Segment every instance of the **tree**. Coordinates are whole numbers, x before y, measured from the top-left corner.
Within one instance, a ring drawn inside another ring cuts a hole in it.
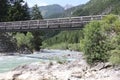
[[[33,37],[31,33],[29,32],[28,31],[26,35],[22,33],[17,33],[15,36],[15,37],[17,40],[17,44],[19,48],[21,47],[25,47],[32,48],[31,39],[32,41]]]
[[[34,36],[33,41],[34,50],[37,51],[41,50],[40,49],[41,44],[42,46],[42,38],[41,37],[43,32],[41,32],[35,31],[37,32],[32,32],[33,36]],[[31,19],[33,20],[36,19],[43,19],[40,11],[37,5],[35,5],[32,9]]]
[[[12,34],[8,33],[4,32],[6,33],[0,32],[0,52],[12,52],[16,51],[16,46],[15,41],[11,35]],[[2,22],[9,21],[7,19],[8,11],[10,6],[8,0],[0,0],[0,22]],[[12,47],[11,48],[11,46],[12,46]]]
[[[8,20],[11,21],[16,21],[25,20],[29,20],[30,18],[29,11],[28,10],[28,6],[26,2],[23,6],[24,1],[23,0],[19,0],[15,2],[14,2],[13,6],[12,4],[8,12]]]
[[[30,15],[29,8],[27,3],[25,3],[23,7],[23,12],[24,20],[29,20],[30,19]]]
[[[35,20],[33,19],[43,19],[43,18],[39,9],[37,5],[36,5],[32,8],[32,12],[31,19]]]
[[[0,0],[0,23],[2,21],[6,21],[6,19],[8,7],[9,6],[7,0]]]

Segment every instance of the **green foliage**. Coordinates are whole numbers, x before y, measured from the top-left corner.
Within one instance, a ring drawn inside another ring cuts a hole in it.
[[[42,19],[42,16],[40,11],[37,5],[35,5],[32,9],[31,19],[34,19],[32,20],[37,19]]]
[[[109,53],[111,54],[109,61],[114,64],[120,64],[120,50],[113,50]]]
[[[119,34],[117,33],[120,33],[120,31],[115,29],[119,27],[115,27],[115,26],[120,24],[120,23],[115,23],[118,21],[120,21],[117,16],[113,15],[109,15],[107,16],[101,21],[94,21],[88,24],[84,29],[84,38],[81,43],[82,48],[85,54],[87,60],[89,64],[99,61],[108,61],[108,60],[110,56],[109,52],[112,50],[114,50],[120,46],[117,45],[120,45],[119,42],[120,38],[119,40]],[[112,58],[114,57],[113,55]]]
[[[0,0],[0,23],[2,21],[6,21],[7,13],[9,5],[8,4],[8,0]]]
[[[31,43],[33,39],[33,35],[29,32],[28,31],[26,35],[22,33],[17,33],[15,36],[15,37],[17,41],[18,48],[25,47],[29,47],[27,48],[32,49],[33,48],[32,43]]]
[[[80,47],[80,43],[75,43],[73,44],[68,44],[68,49],[70,50],[81,51]]]
[[[67,50],[65,49],[71,50],[80,51],[80,44],[78,43],[71,44],[69,43],[58,43],[60,44],[55,44],[51,46],[49,46],[43,45],[42,48],[54,49],[58,49]]]
[[[20,1],[17,1],[13,4],[15,5],[10,6],[10,7],[8,11],[8,20],[11,21],[16,21],[25,20],[29,20],[30,18],[29,11],[28,10],[28,6],[26,2],[23,6],[22,4],[24,3],[23,0],[18,0]]]
[[[44,45],[50,46],[56,44],[63,43],[67,42],[65,43],[79,43],[80,40],[83,36],[83,34],[81,30],[77,30],[75,31],[63,31],[61,32],[57,35],[44,41],[43,40],[43,45],[46,44]]]
[[[113,13],[114,14],[120,14],[120,9],[119,4],[120,6],[120,1],[118,0],[98,0],[100,1],[96,0],[90,0],[90,1],[81,7],[77,8],[76,11],[74,11],[73,15],[77,16],[80,15],[78,16],[88,15],[92,15],[105,14]]]
[[[116,15],[111,14],[106,16],[103,18],[103,21],[109,24],[111,24],[118,20],[118,16]]]
[[[39,51],[40,49],[41,44],[42,46],[42,40],[41,35],[42,37],[43,33],[42,31],[34,31],[36,32],[32,32],[32,34],[34,38],[33,37],[33,42],[32,43],[35,51]],[[38,6],[36,4],[32,9],[31,19],[34,19],[32,20],[37,19],[42,19],[42,16],[40,11],[39,10]]]
[[[86,56],[88,63],[91,63],[95,61],[106,61],[106,57],[109,55],[106,54],[108,49],[108,45],[106,44],[106,40],[104,39],[106,39],[104,35],[102,35],[100,29],[101,31],[101,26],[100,22],[95,22],[97,21],[93,22],[86,26],[86,28],[84,30],[84,36],[85,34],[84,43],[84,52]]]
[[[33,45],[31,46],[33,46],[35,51],[39,51],[40,49],[40,47],[42,44],[43,39],[42,41],[42,34],[43,36],[42,32],[35,31],[37,32],[32,32],[33,38],[34,36],[32,43]]]
[[[23,48],[21,47],[25,48],[26,47],[32,51],[35,50],[35,51],[39,51],[40,49],[41,44],[42,46],[41,42],[42,42],[41,38],[40,33],[36,32],[32,32],[31,34],[31,32],[27,32],[26,35],[23,33],[19,33],[15,34],[15,37],[17,41],[17,44],[18,48]],[[41,35],[42,35],[42,34],[41,33]]]
[[[63,50],[68,49],[68,43],[58,43],[60,44],[55,44],[50,46],[46,45],[48,46],[43,45],[43,48],[56,49],[62,49]]]
[[[114,28],[115,32],[120,33],[120,20],[116,20],[114,24]]]
[[[82,51],[83,53],[84,49],[84,38],[80,40],[80,51]]]

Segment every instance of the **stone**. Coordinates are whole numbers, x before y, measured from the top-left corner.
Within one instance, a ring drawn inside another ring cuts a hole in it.
[[[81,72],[75,72],[71,74],[71,77],[82,78],[83,77],[83,73]]]

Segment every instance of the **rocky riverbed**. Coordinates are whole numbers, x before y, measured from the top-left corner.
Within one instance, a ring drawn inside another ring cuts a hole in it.
[[[29,64],[19,66],[12,70],[8,72],[2,73],[0,75],[0,80],[120,80],[120,67],[118,66],[113,66],[109,63],[97,63],[96,65],[92,66],[92,67],[87,64],[83,56],[82,57],[82,53],[77,53],[79,54],[75,54],[74,55],[75,58],[75,55],[77,56],[76,59],[77,60],[56,60],[56,61],[54,60],[37,62]],[[60,56],[61,57],[72,57],[73,55],[71,54],[68,54]],[[52,57],[54,56],[49,56]]]

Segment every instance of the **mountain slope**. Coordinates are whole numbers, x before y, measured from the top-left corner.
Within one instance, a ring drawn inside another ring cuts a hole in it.
[[[113,14],[118,14],[116,15],[120,14],[120,0],[90,0],[88,3],[81,5],[76,6],[66,10],[65,9],[63,13],[55,14],[54,14],[48,17],[51,18],[57,18],[62,17],[77,16],[92,15],[108,14],[112,13]]]
[[[83,7],[83,5],[78,5],[80,6],[76,6],[65,10],[61,13],[57,13],[56,15],[56,13],[52,15],[49,16],[49,18],[58,18],[65,17],[69,17],[74,16],[72,14],[79,8]]]
[[[45,6],[40,6],[39,8],[44,18],[48,18],[48,16],[59,13],[61,13],[65,10],[64,9],[62,6],[55,4],[51,5]]]
[[[72,14],[76,16],[89,15],[93,15],[106,14],[112,13],[115,14],[120,14],[120,0],[90,0],[89,2],[82,7],[79,8]]]

